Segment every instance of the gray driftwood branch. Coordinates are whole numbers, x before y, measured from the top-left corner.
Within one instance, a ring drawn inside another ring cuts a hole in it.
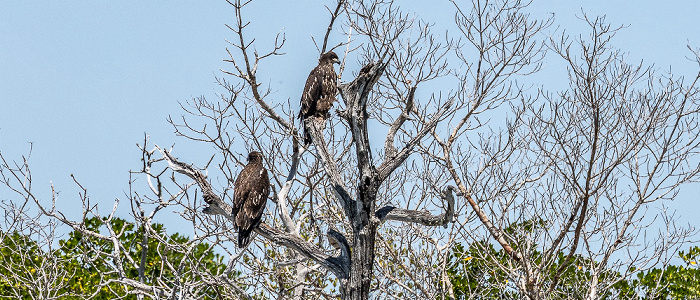
[[[427,226],[442,226],[447,227],[449,223],[453,221],[454,217],[454,208],[455,200],[453,194],[461,195],[454,186],[449,185],[443,190],[441,197],[446,204],[445,212],[439,215],[434,215],[427,211],[423,210],[409,210],[388,205],[376,211],[375,216],[382,222],[391,220],[421,224]]]

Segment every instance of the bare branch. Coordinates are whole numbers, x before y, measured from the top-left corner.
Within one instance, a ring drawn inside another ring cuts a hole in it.
[[[306,120],[308,128],[314,144],[322,161],[327,174],[330,179],[337,198],[341,201],[344,210],[347,217],[353,219],[356,213],[355,202],[351,197],[340,174],[335,158],[329,152],[323,136],[323,124],[324,120],[316,118],[310,118]]]
[[[334,12],[331,13],[331,19],[325,34],[323,42],[323,45],[320,52],[322,54],[327,52],[326,50],[329,37],[333,27],[333,25],[336,19],[339,15],[341,11],[340,10],[343,6],[345,1],[343,0],[338,0],[338,2]]]
[[[454,219],[454,208],[455,202],[453,192],[457,192],[458,195],[461,195],[454,186],[447,186],[440,197],[448,204],[446,205],[445,212],[439,215],[434,215],[427,211],[420,211],[404,209],[391,206],[386,206],[378,210],[375,214],[380,220],[382,222],[390,220],[421,224],[427,226],[442,226],[446,228]]]
[[[392,124],[385,140],[384,150],[387,157],[395,157],[398,151],[394,145],[396,133],[397,133],[399,129],[408,118],[409,114],[412,110],[414,105],[414,99],[416,88],[416,86],[412,86],[409,90],[406,99],[405,103],[405,107],[399,116]]]
[[[271,227],[265,223],[261,223],[255,231],[270,241],[279,245],[283,245],[293,249],[304,256],[315,261],[327,269],[334,273],[337,278],[342,279],[347,278],[349,273],[349,259],[345,250],[341,252],[341,255],[334,257],[327,254],[321,249],[311,244],[297,235],[281,231]],[[329,230],[328,235],[336,238],[343,235],[333,230]]]

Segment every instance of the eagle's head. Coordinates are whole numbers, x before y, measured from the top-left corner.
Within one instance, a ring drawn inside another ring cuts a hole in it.
[[[341,62],[340,61],[337,54],[335,52],[331,51],[330,51],[323,54],[320,59],[321,63],[325,63],[323,62],[330,63],[334,63],[338,64]]]
[[[263,158],[261,153],[257,151],[253,151],[249,153],[248,158],[248,163],[262,163]]]

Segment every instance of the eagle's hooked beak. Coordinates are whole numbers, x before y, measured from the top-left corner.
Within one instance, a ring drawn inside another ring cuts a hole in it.
[[[340,60],[338,58],[334,58],[332,62],[336,64],[340,64]]]

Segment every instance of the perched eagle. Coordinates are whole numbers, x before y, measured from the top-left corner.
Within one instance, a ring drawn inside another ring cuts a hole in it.
[[[267,200],[270,188],[270,184],[267,171],[263,166],[263,158],[260,152],[254,151],[249,153],[248,158],[248,163],[240,173],[235,181],[234,186],[233,206],[234,226],[238,233],[238,247],[243,248],[249,244],[251,240],[250,236],[253,230],[260,222]]]
[[[337,91],[337,77],[333,65],[335,63],[341,63],[336,53],[330,51],[323,54],[320,58],[319,64],[310,72],[305,85],[301,99],[301,108],[299,113],[299,117],[302,121],[304,125],[305,136],[304,141],[305,147],[311,143],[311,138],[307,129],[305,120],[310,117],[320,117],[324,119],[329,118],[329,112],[333,103],[336,99]]]

